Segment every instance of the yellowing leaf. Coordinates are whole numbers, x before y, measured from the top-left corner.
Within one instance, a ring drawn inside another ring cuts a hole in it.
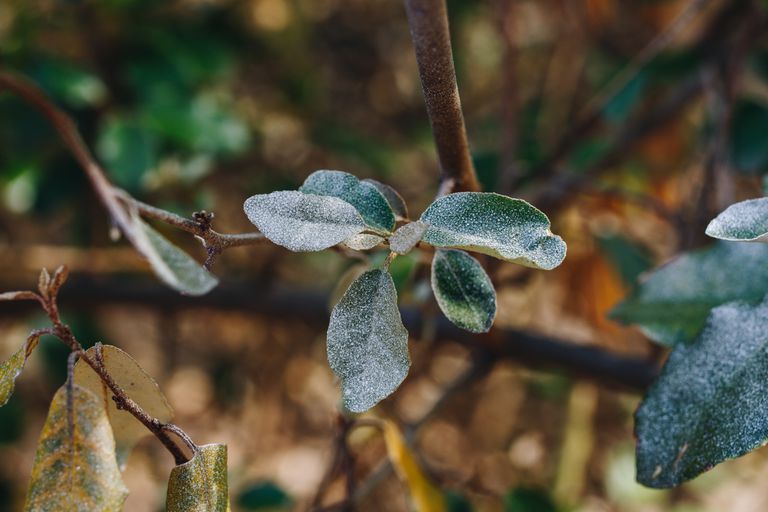
[[[170,475],[167,494],[167,512],[208,512],[229,511],[229,505],[227,475],[227,446],[220,444],[211,444],[199,447],[199,452],[189,461],[174,468]]]
[[[32,336],[26,341],[22,347],[7,360],[0,364],[0,407],[4,406],[10,398],[14,390],[15,384],[15,379],[19,376],[23,369],[26,361],[29,356],[38,343],[39,336]]]
[[[388,455],[399,477],[408,485],[415,512],[445,512],[447,508],[443,494],[434,486],[423,472],[416,459],[406,442],[396,424],[390,421],[383,421],[383,433]]]
[[[120,511],[128,492],[121,478],[115,455],[115,445],[105,408],[97,396],[75,384],[72,391],[73,415],[73,428],[70,432],[67,410],[67,394],[65,386],[59,389],[53,399],[39,442],[24,511],[45,512],[49,511],[86,512],[96,511],[105,512]]]
[[[141,406],[147,413],[163,422],[169,422],[173,415],[172,410],[157,384],[138,364],[131,356],[117,347],[106,345],[102,347],[102,360],[108,372],[129,397]],[[105,387],[98,376],[88,364],[81,360],[75,365],[74,382],[98,396],[106,406],[106,410],[114,435],[118,462],[122,470],[131,450],[140,439],[150,434],[149,430],[127,411],[119,410],[113,400],[111,391]],[[94,347],[87,351],[88,356],[95,360],[97,355]]]

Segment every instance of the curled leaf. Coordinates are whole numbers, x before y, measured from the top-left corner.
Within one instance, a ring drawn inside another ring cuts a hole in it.
[[[768,242],[768,197],[764,197],[740,202],[730,206],[711,221],[706,230],[706,234],[711,237],[729,241]]]
[[[37,345],[39,340],[39,336],[32,334],[21,348],[17,351],[8,359],[0,364],[0,407],[6,405],[14,390],[15,386],[15,381],[21,373],[28,358]]]
[[[256,195],[247,199],[244,205],[245,212],[251,222],[272,242],[295,252],[318,251],[337,245],[350,237],[363,231],[365,227],[363,220],[353,205],[335,197],[323,196],[293,191],[282,191],[261,195]]]
[[[496,312],[496,294],[492,282],[478,261],[463,251],[455,250],[436,250],[432,265],[431,282],[435,297],[440,308],[449,320],[462,329],[477,333],[488,332],[493,324]]]
[[[356,208],[368,226],[378,231],[386,233],[391,232],[395,226],[395,217],[389,202],[377,186],[369,182],[361,181],[353,175],[342,171],[320,170],[311,174],[300,188],[302,193],[336,197],[347,202]]]
[[[343,404],[352,412],[365,412],[393,392],[405,378],[411,365],[407,346],[408,334],[402,322],[397,304],[397,296],[392,278],[386,270],[376,269],[364,273],[351,284],[332,312],[327,334],[327,351],[330,367],[341,380]]]
[[[199,447],[199,452],[189,461],[173,468],[171,472],[168,485],[166,506],[167,512],[224,512],[229,510],[229,504],[227,474],[227,446],[220,444],[212,444]]]
[[[435,200],[421,216],[421,220],[429,224],[422,240],[436,247],[457,248],[483,253],[507,261],[530,267],[549,270],[558,266],[565,259],[566,245],[561,237],[551,234],[549,220],[546,215],[525,201],[493,193],[462,192],[447,195]]]
[[[29,512],[48,511],[61,511],[84,512],[93,511],[120,512],[128,492],[122,480],[115,456],[114,440],[103,402],[88,390],[75,385],[72,389],[73,419],[72,432],[68,420],[66,387],[60,388],[54,397],[39,441],[26,502],[24,510]]]
[[[109,374],[122,389],[151,416],[163,422],[168,422],[172,419],[173,411],[153,378],[147,374],[129,354],[114,346],[104,345],[101,350],[103,364]],[[74,382],[98,396],[106,406],[106,413],[111,425],[114,436],[118,464],[123,470],[129,453],[139,440],[151,434],[148,429],[127,411],[118,409],[112,398],[112,393],[102,382],[97,374],[82,359],[75,364]],[[86,353],[91,359],[96,360],[96,347],[92,347]]]
[[[390,249],[394,252],[400,255],[404,255],[408,253],[419,243],[427,229],[428,225],[420,221],[414,221],[406,224],[397,229],[394,234],[390,237]]]
[[[169,241],[158,232],[143,221],[137,214],[133,214],[132,219],[134,228],[133,239],[136,247],[148,260],[157,277],[166,284],[182,293],[194,296],[204,295],[218,284],[218,279],[203,268],[200,264],[187,254]]]

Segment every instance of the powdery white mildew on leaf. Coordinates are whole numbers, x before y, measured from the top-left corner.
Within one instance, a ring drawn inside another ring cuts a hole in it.
[[[224,512],[229,510],[229,504],[227,474],[227,446],[222,444],[211,444],[199,447],[199,452],[189,461],[173,468],[169,479],[166,504],[166,512]]]
[[[103,363],[108,372],[129,397],[137,403],[151,416],[168,423],[173,418],[173,411],[153,378],[149,376],[129,354],[114,346],[104,345],[102,349]],[[76,363],[74,373],[74,383],[90,391],[102,399],[114,434],[118,464],[123,469],[130,452],[139,440],[151,434],[148,429],[127,411],[119,410],[113,400],[111,391],[105,387],[99,377],[88,364],[81,359]],[[90,358],[95,360],[97,350],[93,347],[86,351]]]
[[[72,394],[74,410],[74,429],[70,436],[67,409],[67,393],[65,387],[60,388],[53,398],[38,446],[24,510],[31,512],[90,512],[94,511],[117,512],[121,510],[128,491],[122,480],[115,456],[115,444],[103,401],[89,391],[75,385]]]
[[[421,216],[421,220],[430,224],[422,240],[434,246],[464,249],[482,253],[504,260],[530,267],[548,270],[556,268],[566,256],[566,245],[562,238],[551,233],[549,221],[545,214],[525,201],[493,193],[462,192],[448,195],[435,200]]]
[[[134,224],[133,234],[137,249],[146,257],[158,278],[169,286],[184,294],[195,296],[203,295],[207,293],[218,284],[218,279],[206,270],[196,261],[186,253],[169,241],[135,214],[131,217]]]
[[[729,303],[713,309],[705,327],[695,343],[677,345],[636,413],[637,459],[637,477],[639,482],[650,487],[662,488],[675,486],[696,476],[723,461],[740,456],[768,442],[768,347],[768,330],[764,327],[768,313],[768,300],[756,306],[740,303]]]
[[[352,412],[364,412],[392,393],[406,377],[410,366],[408,347],[408,334],[402,322],[397,304],[397,295],[392,278],[386,270],[376,269],[364,273],[352,283],[332,311],[327,334],[327,353],[330,367],[341,380],[343,405]]]
[[[733,241],[768,242],[768,198],[758,198],[733,204],[711,221],[706,230],[706,234],[715,238]]]
[[[250,221],[272,242],[295,252],[319,251],[336,245],[365,229],[365,225],[361,216],[351,204],[335,197],[310,194],[294,191],[281,191],[268,194],[252,196],[245,201],[244,210]]]
[[[342,243],[351,249],[359,251],[364,251],[372,249],[380,244],[384,242],[384,238],[378,235],[362,233],[351,236]]]
[[[416,221],[404,225],[397,229],[393,235],[389,238],[390,249],[394,252],[400,255],[404,255],[410,252],[421,240],[429,225],[421,221]]]
[[[496,312],[496,294],[492,282],[478,261],[463,251],[455,250],[436,250],[432,265],[431,282],[435,297],[442,311],[448,319],[460,328],[476,333],[488,332],[493,324]]]
[[[372,184],[374,186],[384,195],[396,217],[397,220],[404,220],[408,218],[408,212],[406,204],[401,195],[392,187],[372,179],[364,179],[363,182]]]
[[[6,405],[13,393],[15,386],[15,381],[21,373],[28,358],[37,345],[39,340],[39,336],[32,336],[24,343],[22,347],[18,350],[9,358],[0,364],[0,407]]]
[[[692,341],[703,327],[710,310],[716,306],[737,300],[759,302],[768,289],[768,247],[762,244],[747,244],[731,242],[718,242],[708,248],[689,252],[642,276],[635,292],[612,310],[609,317],[627,324],[637,324],[645,334],[658,343],[668,346]]]
[[[299,189],[302,193],[336,197],[349,203],[356,208],[367,225],[377,231],[387,233],[392,231],[395,226],[395,216],[387,199],[377,187],[369,182],[361,181],[353,175],[342,171],[326,170],[318,170],[311,174]]]

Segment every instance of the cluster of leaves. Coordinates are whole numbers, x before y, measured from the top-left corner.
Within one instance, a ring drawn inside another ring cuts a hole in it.
[[[496,313],[496,294],[490,279],[479,262],[463,250],[469,250],[533,268],[553,269],[563,261],[566,251],[565,242],[550,231],[550,222],[544,214],[524,201],[492,193],[463,192],[446,195],[433,202],[417,221],[410,221],[403,200],[393,188],[371,180],[363,180],[342,171],[319,170],[310,175],[298,191],[282,191],[252,196],[245,201],[244,208],[249,220],[271,241],[292,251],[318,251],[341,244],[352,250],[363,251],[383,247],[390,251],[383,267],[368,270],[353,281],[332,311],[327,336],[328,359],[331,367],[341,381],[344,407],[353,412],[365,412],[393,392],[405,378],[409,370],[408,335],[400,317],[395,287],[388,268],[393,258],[408,253],[416,247],[435,249],[432,265],[431,282],[435,298],[446,317],[461,328],[477,333],[489,331]]]
[[[733,204],[711,222],[706,231],[708,235],[722,240],[707,248],[687,253],[645,276],[633,294],[612,311],[613,317],[624,322],[638,324],[650,339],[673,349],[657,381],[653,384],[636,413],[637,455],[637,479],[644,485],[661,488],[676,486],[728,459],[740,456],[768,442],[768,338],[765,321],[768,310],[768,270],[768,245],[738,242],[768,242],[768,197]]]

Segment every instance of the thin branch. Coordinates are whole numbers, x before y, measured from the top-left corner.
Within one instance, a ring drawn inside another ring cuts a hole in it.
[[[441,186],[441,193],[449,193],[453,191],[476,191],[480,189],[471,157],[456,79],[450,40],[449,26],[445,0],[405,0],[405,6],[417,60],[426,106],[432,129],[437,151],[443,183],[451,181],[450,187]]]

